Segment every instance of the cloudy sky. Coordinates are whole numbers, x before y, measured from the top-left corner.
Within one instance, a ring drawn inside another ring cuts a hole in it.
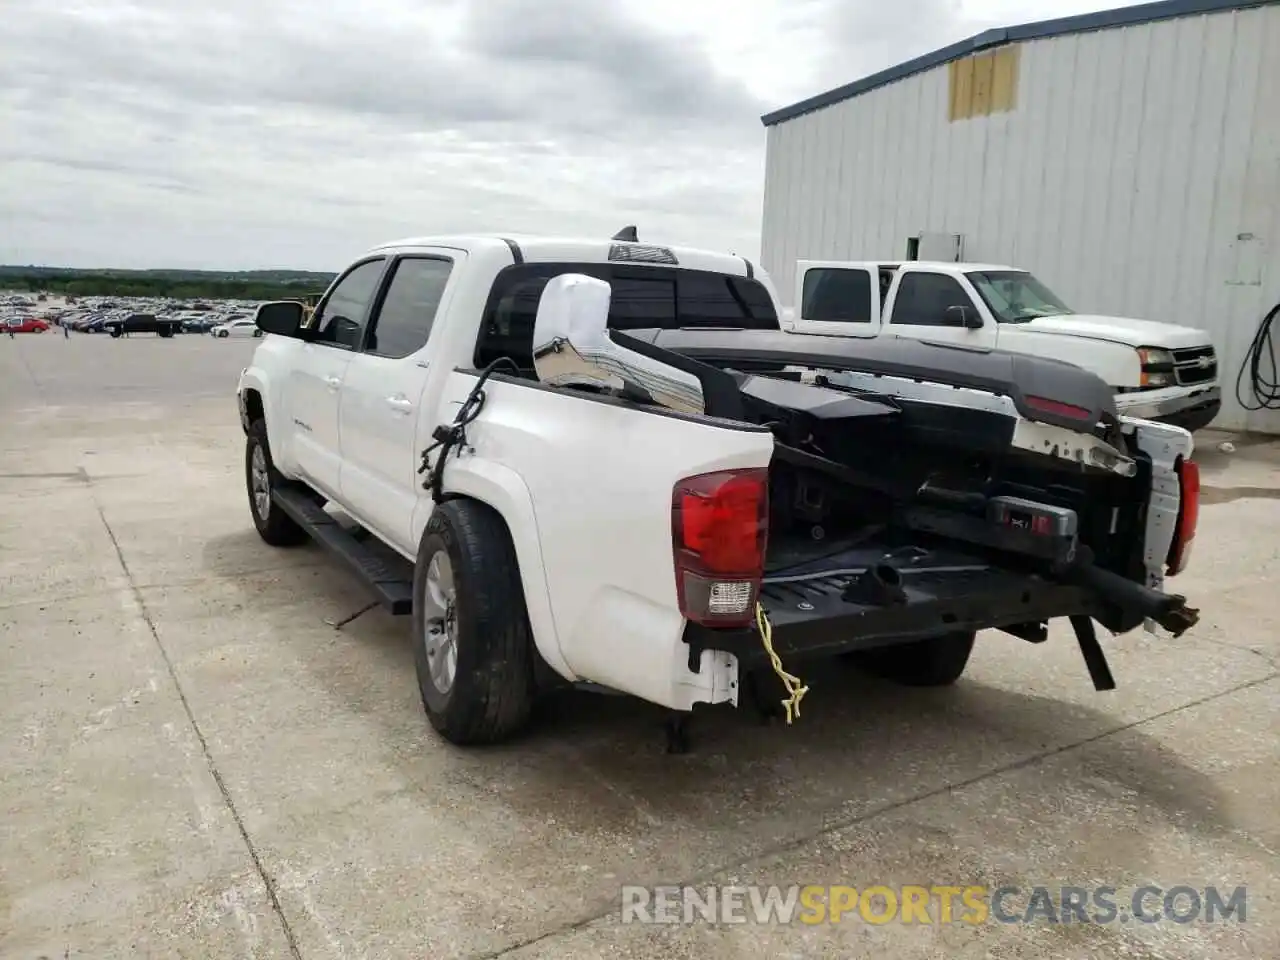
[[[0,262],[85,266],[333,269],[374,243],[414,234],[503,231],[607,236],[626,223],[639,223],[641,236],[758,255],[764,155],[761,114],[988,28],[1122,5],[1104,0],[393,0],[216,0],[0,0]]]

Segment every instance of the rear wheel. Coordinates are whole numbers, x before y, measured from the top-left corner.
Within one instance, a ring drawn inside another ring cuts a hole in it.
[[[853,663],[873,674],[903,685],[921,687],[947,686],[956,682],[964,672],[975,642],[975,632],[960,632],[946,634],[911,643],[882,647],[853,653],[849,656]]]
[[[423,705],[433,727],[449,741],[461,745],[493,743],[513,736],[529,724],[534,698],[533,645],[515,553],[508,530],[499,515],[488,506],[460,498],[442,503],[434,509],[420,544],[415,567],[413,613],[415,664]]]
[[[305,542],[308,538],[306,531],[284,512],[271,496],[271,491],[280,484],[288,482],[277,471],[271,458],[265,421],[258,419],[250,425],[246,441],[246,484],[252,516],[258,533],[267,544],[280,547],[295,546]]]

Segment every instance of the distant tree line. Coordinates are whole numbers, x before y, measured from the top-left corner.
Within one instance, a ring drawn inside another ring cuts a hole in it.
[[[242,299],[246,300],[311,299],[323,292],[332,280],[333,274],[293,271],[254,271],[232,272],[160,270],[137,271],[79,270],[68,268],[0,266],[0,289],[80,296],[152,297],[186,300]]]

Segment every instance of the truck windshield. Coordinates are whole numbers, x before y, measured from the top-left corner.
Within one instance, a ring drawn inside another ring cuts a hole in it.
[[[1069,315],[1074,313],[1068,306],[1033,275],[1024,271],[988,271],[966,273],[967,278],[971,281],[998,322],[1007,323],[1025,322],[1042,317]]]

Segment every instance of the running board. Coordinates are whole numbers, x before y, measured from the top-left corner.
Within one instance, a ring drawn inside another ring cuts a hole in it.
[[[314,502],[306,491],[278,487],[272,490],[272,499],[282,510],[305,530],[312,539],[342,560],[392,615],[408,615],[412,612],[413,582],[393,565],[398,558],[385,557],[375,537],[360,539]],[[405,560],[405,569],[412,571]]]

